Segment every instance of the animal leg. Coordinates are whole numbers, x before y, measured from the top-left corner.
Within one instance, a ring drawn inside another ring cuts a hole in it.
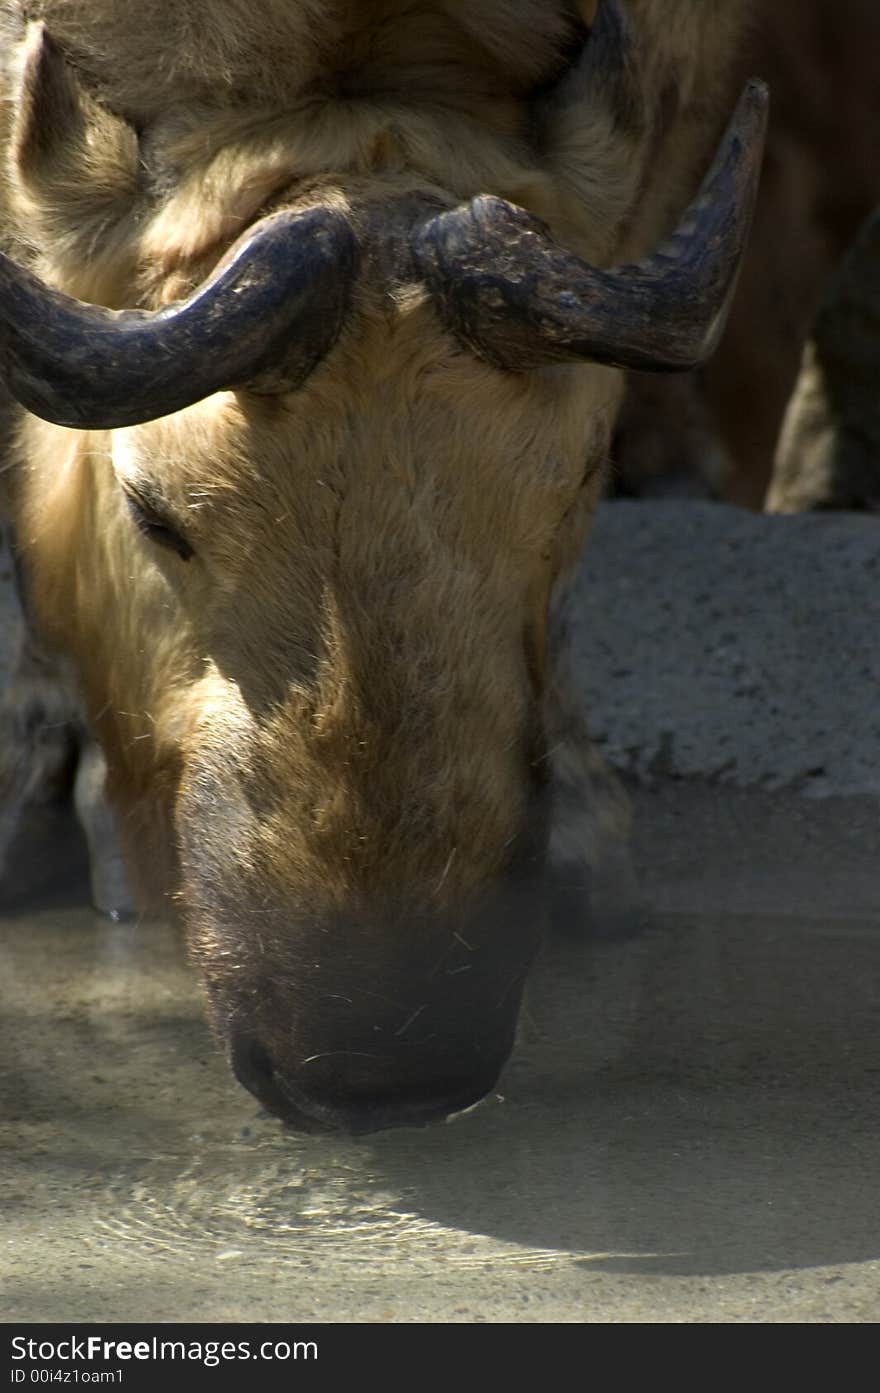
[[[572,678],[566,658],[557,658],[546,698],[545,714],[552,792],[552,820],[549,850],[551,885],[551,921],[554,928],[570,936],[585,927],[597,937],[623,938],[639,930],[645,908],[631,859],[630,842],[632,815],[628,794],[590,738],[583,709],[583,699]]]
[[[74,798],[77,815],[88,844],[92,903],[98,911],[117,921],[133,917],[136,911],[129,884],[118,828],[117,817],[106,795],[106,762],[100,746],[87,735],[81,748],[74,788]]]
[[[76,754],[76,746],[69,705],[55,680],[53,666],[22,625],[5,689],[0,700],[0,879],[6,871],[9,851],[27,807],[48,803],[60,797],[68,785]]]
[[[7,681],[0,700],[0,880],[7,871],[10,849],[27,809],[68,797],[73,780],[75,807],[89,847],[92,898],[95,908],[117,920],[132,913],[132,898],[128,889],[116,821],[105,794],[106,766],[98,746],[84,731],[79,708],[59,662],[43,648],[28,627],[26,618],[20,612],[17,618],[18,635]]]

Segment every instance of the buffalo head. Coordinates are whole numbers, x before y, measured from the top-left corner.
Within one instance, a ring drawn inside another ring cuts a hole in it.
[[[108,764],[109,786],[143,893],[176,904],[208,998],[210,1015],[241,1082],[295,1126],[366,1130],[440,1117],[470,1105],[491,1089],[511,1047],[523,984],[543,930],[542,880],[552,805],[547,610],[578,555],[596,496],[619,392],[615,367],[676,370],[702,362],[719,334],[749,222],[764,116],[763,91],[748,88],[701,190],[672,236],[636,263],[603,270],[558,244],[544,222],[491,193],[463,199],[399,160],[379,175],[335,168],[283,184],[222,257],[214,245],[156,269],[157,228],[170,226],[167,168],[145,195],[132,168],[116,212],[89,223],[95,256],[130,269],[108,301],[145,308],[101,308],[48,286],[50,252],[30,270],[0,258],[0,364],[10,390],[27,411],[20,431],[17,525],[38,623],[72,664]],[[26,204],[81,152],[83,171],[98,166],[95,99],[84,97],[58,49],[38,30],[26,54],[12,158]],[[104,114],[118,186],[129,146],[148,169],[153,146],[117,114]],[[585,71],[623,39],[617,6],[602,5]],[[560,97],[543,92],[535,129]],[[637,124],[631,99],[619,119]]]

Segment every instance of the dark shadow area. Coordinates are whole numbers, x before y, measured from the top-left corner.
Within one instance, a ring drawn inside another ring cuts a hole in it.
[[[592,958],[557,975],[538,973],[534,986],[560,1035],[519,1051],[501,1084],[506,1104],[472,1125],[481,1132],[466,1163],[465,1138],[452,1129],[433,1138],[431,1162],[414,1181],[411,1156],[401,1156],[393,1138],[376,1146],[383,1172],[432,1220],[534,1248],[567,1250],[588,1268],[636,1274],[718,1275],[874,1261],[880,1258],[880,1219],[875,1200],[880,1151],[880,1017],[875,997],[880,939],[856,928],[851,936],[803,939],[803,960],[789,925],[752,926],[720,921],[709,928],[672,921],[659,925],[648,951],[603,965]],[[454,1199],[442,1177],[455,1172]]]
[[[89,865],[86,844],[74,815],[71,800],[59,801],[27,808],[8,852],[4,874],[0,882],[0,916],[23,914],[29,910],[47,910],[77,905],[87,906],[89,902]]]

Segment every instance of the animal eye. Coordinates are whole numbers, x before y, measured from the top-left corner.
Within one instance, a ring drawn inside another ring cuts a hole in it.
[[[174,552],[184,561],[188,561],[194,554],[192,546],[173,527],[152,508],[140,499],[126,490],[125,497],[128,508],[134,522],[141,533],[154,543]]]

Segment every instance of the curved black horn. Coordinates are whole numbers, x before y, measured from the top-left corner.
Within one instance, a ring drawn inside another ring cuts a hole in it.
[[[206,281],[186,300],[154,312],[131,310],[114,311],[86,304],[51,289],[0,254],[0,374],[17,400],[36,415],[65,426],[100,430],[132,425],[179,410],[217,391],[255,383],[292,387],[303,381],[336,341],[346,315],[357,258],[355,235],[342,212],[323,207],[304,210],[285,210],[262,219],[240,238]]]
[[[700,190],[672,235],[645,261],[601,271],[555,245],[541,221],[497,197],[479,197],[466,206],[434,217],[415,233],[414,253],[418,269],[450,330],[478,356],[501,369],[522,370],[553,362],[592,360],[621,367],[653,371],[682,371],[700,365],[711,355],[723,329],[750,226],[761,165],[768,99],[763,82],[748,82]]]

